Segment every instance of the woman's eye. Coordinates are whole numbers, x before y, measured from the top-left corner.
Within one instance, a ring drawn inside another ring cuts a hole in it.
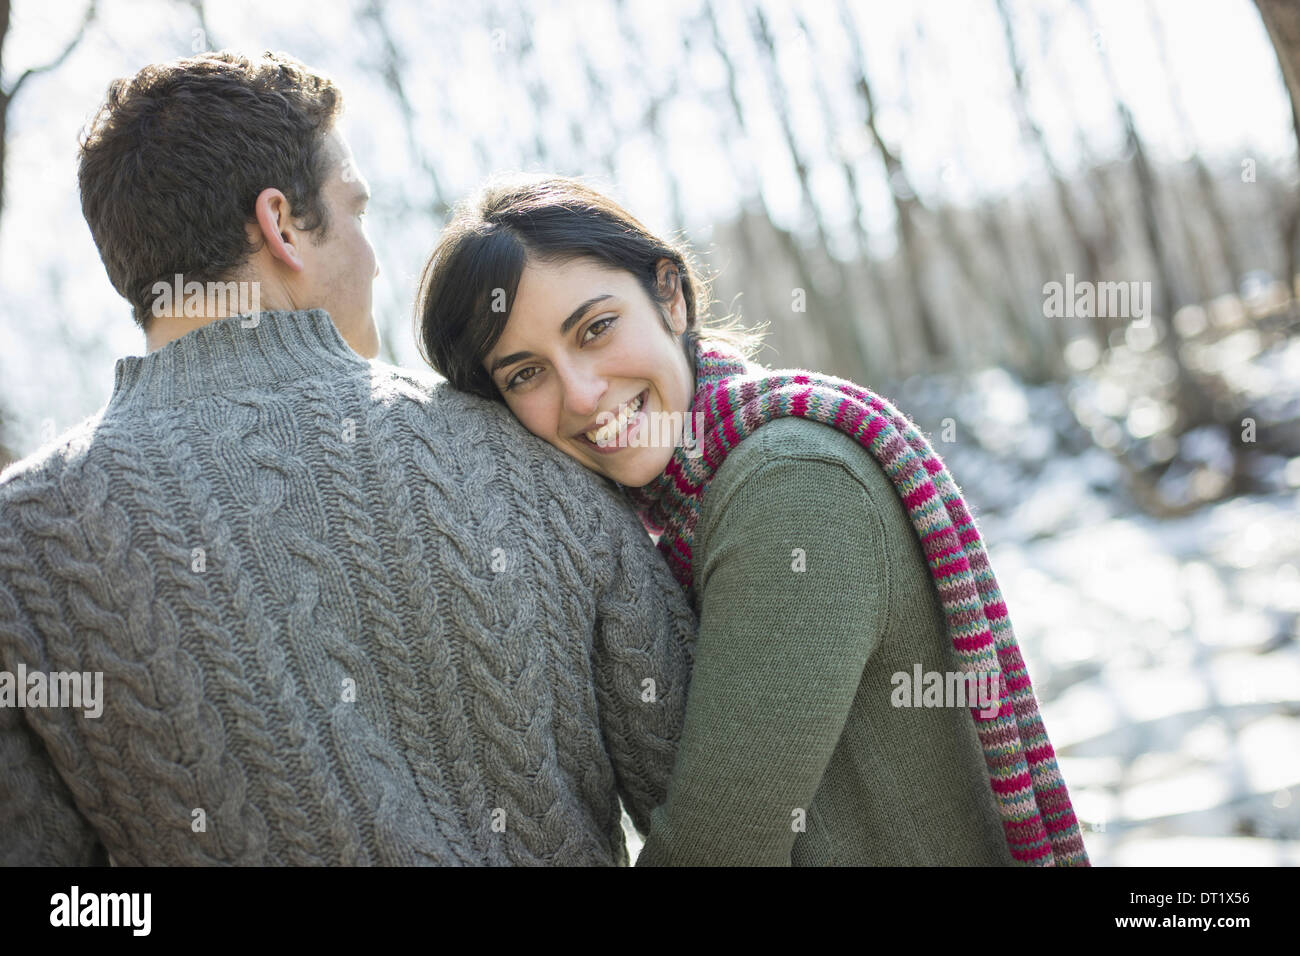
[[[506,386],[507,390],[512,390],[528,381],[536,375],[537,367],[526,367],[512,376]]]
[[[616,321],[616,317],[607,317],[596,320],[588,326],[584,334],[583,342],[587,342],[606,334],[609,328]],[[594,335],[590,334],[596,330]]]

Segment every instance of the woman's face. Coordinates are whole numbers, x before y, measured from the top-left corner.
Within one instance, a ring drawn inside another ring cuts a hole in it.
[[[682,422],[693,397],[692,373],[679,337],[687,328],[687,314],[679,283],[668,311],[671,333],[661,310],[633,274],[591,259],[581,258],[555,263],[530,260],[523,271],[505,330],[483,363],[513,413],[529,430],[589,468],[625,486],[640,487],[650,482],[666,467],[682,436]]]

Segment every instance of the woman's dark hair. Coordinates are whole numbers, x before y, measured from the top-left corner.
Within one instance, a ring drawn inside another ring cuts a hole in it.
[[[547,263],[589,258],[635,275],[650,298],[665,312],[676,292],[676,282],[660,284],[659,263],[666,258],[676,270],[686,308],[690,340],[702,334],[700,326],[710,307],[708,286],[695,268],[687,248],[659,239],[615,201],[573,178],[512,178],[490,182],[477,196],[458,207],[423,270],[416,302],[417,339],[424,359],[456,388],[496,401],[504,401],[482,364],[506,327],[521,275],[529,259]],[[734,326],[711,325],[707,333],[748,351],[752,340]]]
[[[248,242],[244,224],[253,218],[256,197],[266,187],[280,188],[315,243],[323,241],[330,222],[320,194],[329,164],[323,144],[342,108],[342,96],[331,80],[286,54],[267,52],[253,60],[227,50],[147,66],[132,77],[112,81],[104,102],[79,139],[79,180],[82,209],[112,284],[131,303],[137,324],[148,330],[156,281],[170,282],[176,272],[198,282],[226,280],[237,272],[257,248]]]

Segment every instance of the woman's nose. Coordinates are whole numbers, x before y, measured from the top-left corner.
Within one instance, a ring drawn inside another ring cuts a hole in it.
[[[608,387],[603,378],[587,369],[578,368],[560,372],[564,395],[565,408],[576,417],[591,418],[599,408],[600,401]]]

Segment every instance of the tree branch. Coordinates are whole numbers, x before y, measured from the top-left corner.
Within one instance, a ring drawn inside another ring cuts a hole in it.
[[[90,0],[89,4],[76,33],[62,52],[56,59],[45,65],[29,68],[22,73],[9,90],[4,93],[3,98],[6,107],[29,77],[58,68],[67,58],[82,40],[88,27],[95,17],[96,13],[97,0]]]

